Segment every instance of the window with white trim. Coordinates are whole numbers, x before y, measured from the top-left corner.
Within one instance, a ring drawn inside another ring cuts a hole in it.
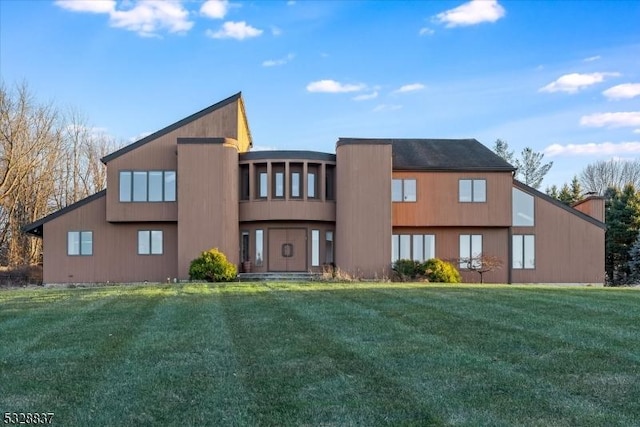
[[[138,230],[138,255],[163,255],[163,230]]]
[[[459,179],[459,202],[486,202],[486,179]]]
[[[416,189],[416,179],[392,179],[392,202],[415,202],[417,198]]]
[[[535,235],[512,235],[512,265],[513,269],[535,269]]]
[[[86,256],[93,255],[93,235],[92,231],[68,231],[67,253],[68,255],[77,256],[81,255]]]

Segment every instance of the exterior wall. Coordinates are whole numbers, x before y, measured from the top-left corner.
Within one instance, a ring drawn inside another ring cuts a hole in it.
[[[324,201],[284,200],[256,200],[252,201],[240,201],[240,221],[257,221],[280,220],[335,221],[336,215],[336,203],[333,201],[322,202]]]
[[[390,144],[339,144],[336,149],[337,155],[336,180],[337,184],[336,223],[336,266],[350,274],[366,277],[383,277],[389,274],[391,254],[391,187],[392,165],[392,148]]]
[[[216,247],[224,253],[230,262],[239,264],[238,177],[238,162],[237,141],[217,138],[213,142],[210,137],[200,140],[190,138],[186,141],[178,140],[178,192],[180,199],[178,210],[178,278],[187,279],[190,262],[203,251]]]
[[[605,217],[605,199],[602,197],[589,197],[573,205],[574,209],[578,210],[604,223]]]
[[[236,138],[238,142],[238,151],[242,153],[250,150],[252,144],[250,131],[245,112],[243,100],[242,102],[241,98],[237,105],[238,110],[237,115],[238,118],[237,123],[238,129],[236,134]],[[232,134],[231,137],[235,137]]]
[[[491,272],[484,273],[483,282],[488,283],[508,283],[509,255],[509,228],[452,227],[393,227],[393,234],[430,234],[435,236],[435,257],[452,263],[460,271],[463,282],[475,283],[480,281],[480,276],[477,272],[459,268],[458,258],[460,249],[459,244],[461,234],[479,234],[483,236],[483,254],[498,257],[503,263],[502,268]]]
[[[602,284],[604,280],[604,252],[605,248],[604,241],[605,230],[539,197],[534,197],[535,218],[534,227],[512,227],[512,234],[535,234],[535,269],[512,269],[512,282],[517,283],[591,283]]]
[[[131,282],[152,281],[164,282],[169,278],[177,278],[177,227],[175,223],[141,223],[113,224],[106,221],[106,197],[102,197],[71,211],[44,224],[44,232],[43,279],[45,283]],[[163,255],[137,255],[137,234],[138,230],[163,230]],[[93,231],[93,256],[67,256],[67,235],[68,231]]]
[[[107,191],[107,220],[111,222],[128,221],[176,221],[178,217],[178,203],[180,199],[180,191],[177,195],[178,202],[151,202],[147,203],[135,202],[119,203],[119,170],[177,170],[178,163],[176,142],[178,137],[221,137],[238,138],[238,124],[239,102],[232,102],[202,117],[184,125],[108,162],[107,175],[107,188],[111,190]],[[178,173],[177,180],[179,185],[181,177]]]
[[[505,227],[511,225],[511,190],[513,178],[511,172],[431,172],[409,171],[393,171],[393,179],[416,179],[416,202],[393,202],[393,226],[496,226]],[[486,179],[486,202],[459,202],[459,179]]]
[[[319,272],[328,267],[327,258],[327,254],[326,231],[333,232],[334,240],[333,247],[335,258],[335,244],[336,240],[335,223],[331,222],[299,221],[289,221],[285,222],[277,221],[258,221],[256,222],[240,222],[240,227],[238,240],[243,232],[249,232],[249,252],[252,272],[260,273],[269,271],[269,262],[270,230],[301,229],[306,230],[306,262],[304,271],[310,271]],[[319,266],[312,266],[311,258],[312,254],[311,230],[319,230],[320,235],[319,254]],[[256,259],[256,230],[263,230],[263,243],[262,264],[257,266]]]

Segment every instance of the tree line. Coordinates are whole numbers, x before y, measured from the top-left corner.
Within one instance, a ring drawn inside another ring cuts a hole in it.
[[[2,82],[0,86],[0,265],[11,267],[38,263],[41,252],[41,239],[30,238],[21,231],[21,227],[98,191],[106,187],[106,169],[99,159],[119,146],[114,139],[90,127],[86,118],[74,108],[64,110],[51,103],[42,103],[37,101],[25,82],[10,88]]]
[[[640,283],[640,160],[624,160],[612,159],[593,163],[586,165],[579,175],[575,175],[570,183],[565,183],[559,188],[555,185],[546,188],[546,194],[570,206],[580,201],[586,196],[595,195],[605,197],[605,222],[607,227],[605,237],[605,265],[606,283],[613,286]],[[517,167],[516,178],[537,189],[540,187],[542,180],[551,167],[553,162],[542,164],[543,154],[534,152],[529,147],[523,150],[519,159],[514,158],[514,152],[510,151],[507,143],[499,139],[494,143],[494,152]]]

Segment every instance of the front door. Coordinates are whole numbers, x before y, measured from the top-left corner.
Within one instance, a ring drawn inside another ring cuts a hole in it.
[[[290,228],[288,229],[269,229],[268,242],[268,271],[298,272],[307,270],[307,230],[300,228]]]

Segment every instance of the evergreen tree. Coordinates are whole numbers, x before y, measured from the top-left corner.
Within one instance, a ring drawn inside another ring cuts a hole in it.
[[[629,272],[628,282],[632,284],[636,284],[640,283],[640,233],[639,233],[629,252],[629,260],[627,264]]]
[[[606,204],[605,218],[608,225],[605,240],[605,268],[609,283],[613,285],[624,284],[628,279],[630,271],[629,263],[630,255],[630,250],[640,230],[640,196],[633,185],[629,184],[621,191],[614,189],[606,191],[611,197]]]
[[[555,199],[559,199],[559,192],[557,187],[555,184],[550,187],[551,188],[547,187],[546,192],[547,195]]]
[[[583,192],[582,187],[578,178],[576,174],[572,180],[571,184],[571,188],[572,204],[575,203],[579,202],[583,197]]]
[[[569,186],[565,183],[562,187],[560,191],[558,196],[558,200],[568,205],[571,205],[573,198]]]

